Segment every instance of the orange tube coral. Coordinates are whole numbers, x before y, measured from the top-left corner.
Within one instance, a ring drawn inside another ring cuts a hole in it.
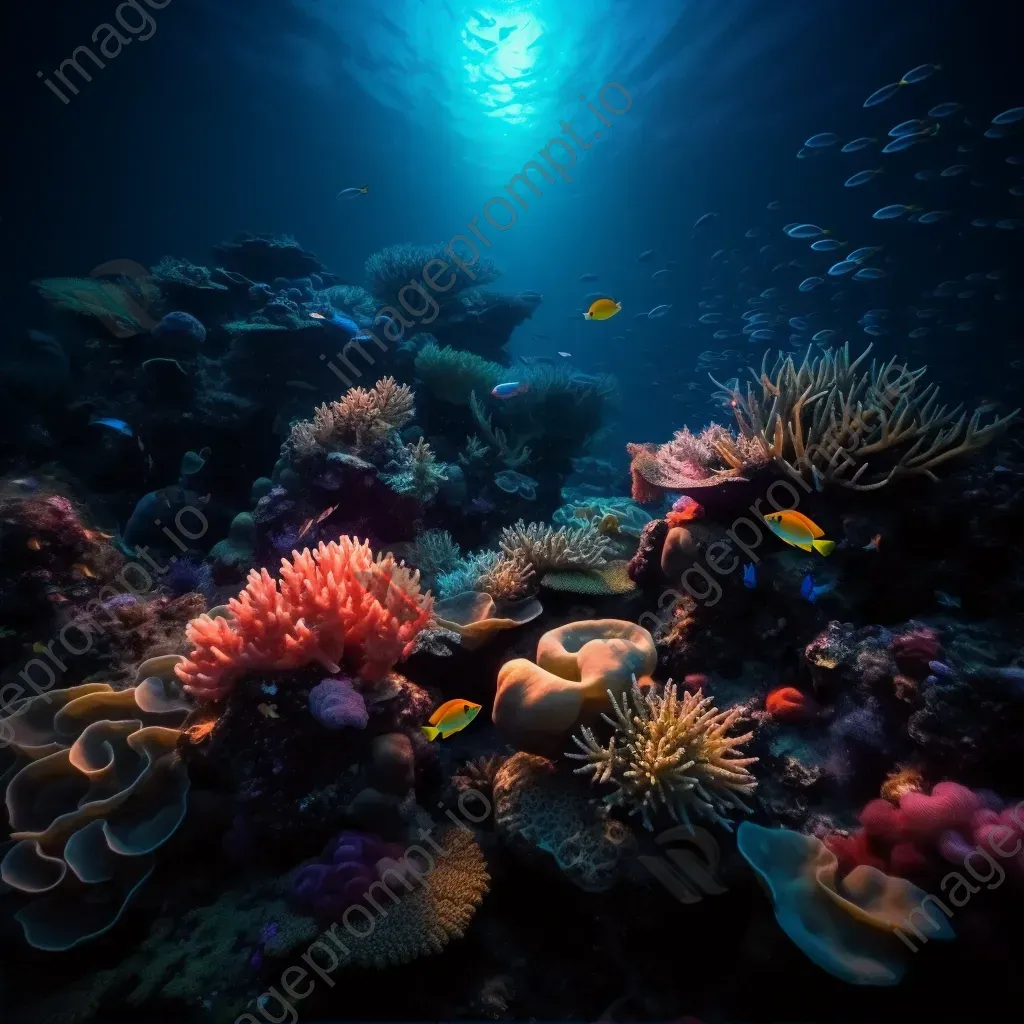
[[[225,698],[237,678],[249,671],[295,669],[317,662],[330,672],[338,672],[342,663],[366,679],[380,677],[411,652],[417,634],[432,620],[433,598],[420,592],[419,574],[396,562],[392,554],[374,556],[368,544],[344,535],[339,541],[321,545],[313,551],[293,552],[292,561],[282,560],[280,582],[274,580],[265,569],[250,572],[245,589],[228,603],[231,618],[202,615],[188,623],[187,636],[195,649],[175,670],[189,694],[204,701]]]

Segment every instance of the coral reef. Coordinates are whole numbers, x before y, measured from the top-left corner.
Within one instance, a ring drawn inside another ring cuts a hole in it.
[[[538,642],[536,663],[520,658],[506,662],[499,671],[492,718],[499,731],[520,749],[544,754],[557,747],[583,716],[608,709],[608,693],[621,694],[632,685],[634,677],[646,678],[658,663],[652,636],[641,627],[629,622],[609,619],[576,621],[545,633]]]
[[[606,747],[599,743],[593,731],[585,726],[573,741],[582,753],[566,753],[567,757],[586,762],[577,772],[590,774],[595,785],[611,784],[615,790],[603,798],[609,805],[625,807],[630,814],[640,815],[646,829],[652,829],[655,817],[663,808],[674,821],[692,829],[690,812],[730,829],[729,813],[735,810],[752,811],[742,798],[751,795],[758,784],[747,768],[759,759],[738,757],[739,747],[753,737],[752,731],[737,737],[727,733],[741,716],[741,709],[718,712],[700,690],[679,697],[674,683],[641,689],[634,678],[632,689],[619,697],[609,690],[609,699],[614,717],[602,716],[615,730]]]
[[[552,762],[542,757],[520,752],[509,757],[493,773],[491,784],[493,793],[495,826],[504,840],[524,843],[531,849],[549,853],[559,869],[578,887],[589,892],[601,892],[610,888],[622,874],[623,862],[636,849],[632,835],[623,824],[607,816],[588,799],[585,791],[574,785],[572,777],[560,773]]]
[[[538,572],[568,568],[597,568],[604,565],[609,542],[606,537],[588,523],[584,523],[576,528],[561,527],[557,529],[547,525],[533,522],[528,525],[520,519],[512,526],[503,529],[500,543],[502,551],[510,558],[519,558],[530,564]]]
[[[39,950],[66,951],[108,931],[118,922],[129,901],[153,870],[155,852],[172,836],[185,815],[189,780],[175,750],[188,705],[156,676],[119,692],[105,684],[93,683],[28,697],[14,703],[4,724],[14,748],[30,761],[7,783],[6,802],[13,842],[0,865],[0,876],[8,886],[30,898],[16,916],[28,943]]]
[[[799,366],[790,355],[781,353],[769,370],[767,352],[759,374],[754,374],[761,393],[749,384],[745,393],[714,382],[728,393],[740,435],[735,439],[723,435],[715,443],[716,450],[734,469],[743,470],[751,464],[751,443],[762,461],[771,459],[788,471],[820,486],[831,485],[860,490],[874,490],[908,476],[923,475],[935,480],[935,470],[952,458],[973,452],[990,442],[1018,416],[1018,409],[981,427],[982,408],[968,418],[962,407],[939,406],[937,384],[920,385],[927,368],[911,370],[894,356],[888,362],[862,367],[873,346],[851,362],[848,343],[838,350],[829,349],[812,359],[810,346]]]
[[[419,592],[419,576],[389,555],[372,555],[369,545],[345,536],[338,541],[296,554],[292,561],[282,560],[280,584],[265,571],[251,571],[246,588],[228,603],[230,617],[200,616],[189,624],[186,636],[194,648],[188,659],[175,669],[189,693],[205,701],[226,697],[236,679],[248,672],[297,668],[315,662],[333,673],[340,671],[340,660],[366,679],[382,675],[411,651],[417,634],[432,618],[432,598]]]

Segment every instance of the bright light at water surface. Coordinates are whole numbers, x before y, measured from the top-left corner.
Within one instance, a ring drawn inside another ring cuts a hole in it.
[[[531,73],[540,54],[543,27],[539,18],[529,10],[535,4],[517,3],[513,0],[499,10],[473,10],[460,34],[465,52],[464,69],[470,91],[487,115],[512,124],[529,125],[536,110],[535,96],[537,84]]]

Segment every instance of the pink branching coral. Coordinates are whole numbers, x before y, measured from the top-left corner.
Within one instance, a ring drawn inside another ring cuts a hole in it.
[[[273,579],[266,570],[250,572],[245,589],[228,603],[231,618],[200,616],[189,623],[186,634],[195,649],[175,670],[190,694],[202,700],[219,700],[228,694],[237,678],[250,671],[289,670],[317,662],[333,675],[341,672],[342,664],[365,679],[378,679],[412,651],[417,634],[432,620],[433,598],[420,592],[419,573],[396,562],[392,554],[374,556],[368,544],[344,535],[339,541],[321,545],[313,551],[293,552],[292,561],[282,560],[280,582]]]

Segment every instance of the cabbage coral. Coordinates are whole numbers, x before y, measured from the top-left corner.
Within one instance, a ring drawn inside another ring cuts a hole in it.
[[[491,362],[469,352],[457,350],[446,346],[442,348],[433,343],[428,343],[421,348],[416,357],[415,364],[416,375],[429,391],[443,401],[459,405],[468,405],[471,393],[488,394],[503,378],[509,372],[498,363]]]
[[[315,411],[313,420],[296,422],[292,427],[288,447],[300,457],[324,451],[344,451],[358,455],[373,454],[389,440],[394,432],[409,423],[415,414],[413,393],[407,385],[400,385],[390,376],[377,381],[370,390],[359,387],[352,388],[338,401],[319,406]]]
[[[194,649],[175,671],[191,695],[204,700],[218,700],[228,695],[238,677],[253,671],[283,671],[317,663],[333,675],[345,666],[367,680],[380,677],[411,652],[417,635],[431,621],[433,599],[420,591],[419,576],[389,554],[374,556],[368,544],[344,535],[339,541],[294,553],[292,560],[282,559],[280,582],[273,579],[266,570],[250,572],[245,590],[228,602],[230,617],[200,616],[189,623],[186,634]]]
[[[605,565],[609,539],[588,523],[583,523],[577,528],[561,527],[557,529],[545,524],[535,523],[526,524],[521,518],[512,526],[503,529],[500,546],[508,557],[521,557],[539,572],[562,568],[596,568]]]
[[[978,450],[1000,433],[1020,413],[1018,409],[981,427],[982,408],[968,418],[962,406],[939,405],[937,384],[919,384],[928,367],[912,370],[893,359],[879,365],[862,366],[872,346],[851,362],[848,344],[811,359],[811,348],[798,366],[790,355],[780,353],[770,370],[765,354],[759,375],[752,372],[760,388],[748,384],[746,392],[714,381],[728,394],[740,435],[720,437],[714,446],[730,466],[742,470],[749,461],[752,444],[762,461],[770,459],[822,489],[826,483],[859,490],[875,490],[901,477],[921,474],[935,481],[934,470],[951,458]]]
[[[595,784],[612,784],[616,789],[603,798],[607,804],[624,806],[631,815],[640,815],[647,830],[653,828],[653,816],[663,806],[672,818],[692,830],[690,812],[732,829],[726,813],[734,809],[752,811],[742,798],[756,790],[757,782],[746,768],[759,759],[738,757],[738,747],[752,738],[753,733],[730,737],[727,732],[741,715],[740,707],[720,713],[713,706],[713,698],[705,698],[701,691],[685,693],[680,700],[675,684],[641,690],[634,677],[631,693],[622,695],[621,702],[609,691],[614,717],[602,716],[615,730],[606,748],[599,743],[591,729],[582,727],[582,738],[574,736],[573,741],[582,753],[566,753],[569,758],[587,762],[574,772],[590,774]]]

